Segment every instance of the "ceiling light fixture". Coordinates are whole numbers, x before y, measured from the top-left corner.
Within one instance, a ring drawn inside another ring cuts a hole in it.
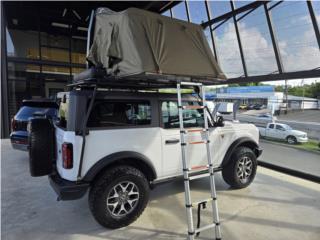
[[[77,30],[82,31],[88,31],[88,28],[84,27],[77,27]]]
[[[72,11],[76,17],[80,20],[81,20],[81,18],[79,14],[74,10],[72,10]]]
[[[67,10],[67,9],[68,8],[64,8],[62,15],[63,18],[66,14]]]
[[[77,36],[72,36],[72,38],[77,39],[83,40],[87,40],[87,37]]]
[[[69,28],[70,26],[71,25],[60,23],[54,22],[53,21],[51,25],[57,27],[65,28]]]

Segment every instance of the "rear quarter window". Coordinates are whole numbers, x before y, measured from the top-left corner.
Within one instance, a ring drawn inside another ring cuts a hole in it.
[[[270,124],[269,127],[269,128],[273,129],[274,128],[274,124]]]
[[[143,126],[151,124],[151,107],[150,102],[146,101],[133,101],[128,100],[124,101],[99,101],[94,104],[92,111],[88,120],[87,127],[110,127],[133,126]]]

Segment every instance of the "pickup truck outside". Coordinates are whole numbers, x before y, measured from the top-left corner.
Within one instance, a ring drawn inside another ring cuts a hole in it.
[[[308,142],[308,140],[307,133],[300,131],[292,129],[291,127],[285,124],[277,123],[268,123],[266,127],[267,128],[258,127],[260,134],[261,137],[265,137],[282,140],[286,141],[290,144],[303,143]]]

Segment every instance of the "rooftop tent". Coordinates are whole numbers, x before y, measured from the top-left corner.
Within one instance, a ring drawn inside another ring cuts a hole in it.
[[[226,79],[226,78],[214,58],[201,26],[150,12],[134,8],[130,8],[121,12],[115,12],[105,8],[99,8],[96,12],[95,17],[93,41],[87,58],[94,66],[103,66],[107,71],[107,73],[116,78],[134,79],[138,80],[145,79],[156,81],[161,78],[177,79],[177,77],[183,77],[192,80],[204,82],[208,84]]]

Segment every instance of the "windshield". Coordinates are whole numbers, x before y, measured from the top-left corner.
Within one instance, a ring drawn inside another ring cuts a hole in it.
[[[284,129],[285,128],[287,130],[292,130],[292,129],[290,126],[286,125],[282,125]]]

